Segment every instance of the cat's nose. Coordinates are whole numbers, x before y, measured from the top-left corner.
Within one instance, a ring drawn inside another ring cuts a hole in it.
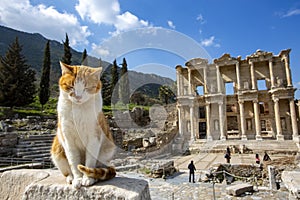
[[[82,99],[82,96],[75,96],[75,99],[79,101],[80,100]]]

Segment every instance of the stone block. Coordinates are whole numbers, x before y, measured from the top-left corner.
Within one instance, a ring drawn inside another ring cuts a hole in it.
[[[239,196],[244,193],[247,192],[252,192],[253,190],[253,185],[245,183],[241,184],[239,184],[227,187],[226,190],[227,194],[235,196]]]
[[[112,199],[121,200],[146,200],[151,199],[150,196],[149,187],[147,181],[117,176],[111,180],[99,182],[92,186],[88,187],[82,187],[79,189],[75,189],[70,185],[65,182],[65,179],[58,170],[11,170],[3,173],[0,180],[1,183],[0,188],[0,199],[21,199],[25,200],[34,199],[45,199],[49,200],[64,199],[71,199],[69,200],[78,199],[93,199],[114,200]]]
[[[283,182],[286,187],[296,198],[300,199],[300,172],[298,171],[283,171],[281,178]]]

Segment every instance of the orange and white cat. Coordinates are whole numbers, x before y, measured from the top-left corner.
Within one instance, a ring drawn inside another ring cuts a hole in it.
[[[60,62],[62,73],[59,83],[60,92],[57,109],[58,115],[58,123],[57,134],[54,139],[52,146],[51,153],[52,159],[54,163],[65,177],[67,182],[71,184],[75,188],[79,188],[82,186],[89,186],[100,180],[107,180],[113,178],[116,174],[116,170],[108,165],[115,152],[115,147],[111,133],[102,110],[102,102],[101,89],[102,85],[100,79],[102,68],[93,68],[85,66],[71,66]]]

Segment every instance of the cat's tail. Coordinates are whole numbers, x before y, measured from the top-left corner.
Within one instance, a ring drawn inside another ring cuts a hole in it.
[[[98,168],[91,168],[84,166],[80,164],[77,167],[79,171],[86,175],[87,176],[91,178],[102,180],[108,180],[115,177],[116,175],[116,171],[114,167]]]

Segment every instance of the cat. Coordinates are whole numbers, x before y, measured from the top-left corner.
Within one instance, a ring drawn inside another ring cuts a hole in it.
[[[55,165],[66,178],[66,182],[78,189],[82,186],[91,186],[99,180],[107,180],[115,177],[116,172],[114,167],[108,166],[115,152],[115,147],[110,129],[102,110],[102,100],[101,91],[102,85],[100,77],[103,68],[93,68],[86,66],[71,66],[60,62],[62,74],[59,80],[59,87],[60,91],[57,108],[58,118],[58,124],[57,133],[53,141],[51,152],[51,157]]]

